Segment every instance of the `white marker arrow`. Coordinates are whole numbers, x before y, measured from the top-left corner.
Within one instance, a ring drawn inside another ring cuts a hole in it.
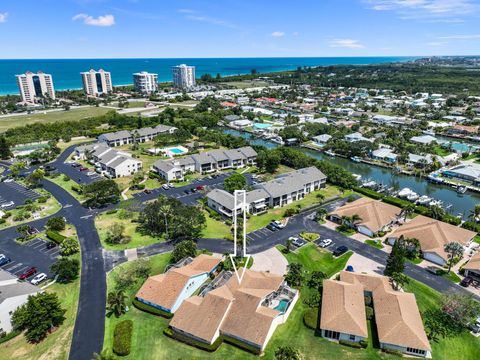
[[[241,283],[251,256],[247,254],[246,239],[246,226],[247,220],[246,215],[247,211],[246,194],[246,190],[235,190],[234,193],[233,226],[234,224],[234,253],[229,255],[232,264],[237,278],[238,282]],[[237,246],[238,234],[237,230],[238,226],[237,222],[238,216],[238,209],[243,217],[242,242],[243,247],[242,252],[242,257],[246,258],[245,265],[241,274],[239,274],[238,270],[235,264],[234,258],[238,256],[237,253]]]

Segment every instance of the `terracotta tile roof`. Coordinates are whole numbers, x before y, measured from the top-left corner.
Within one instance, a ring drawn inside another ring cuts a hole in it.
[[[137,293],[136,297],[143,299],[150,302],[161,306],[166,309],[172,308],[181,292],[191,277],[210,272],[214,268],[221,262],[221,259],[210,255],[201,254],[197,257],[189,264],[180,268],[174,268],[164,274],[153,276],[148,278]]]
[[[365,312],[363,286],[359,284],[353,284],[339,281],[329,280],[323,281],[323,290],[321,314],[320,328],[363,337],[368,337],[368,332]]]
[[[480,271],[480,251],[479,251],[474,255],[473,255],[469,261],[464,267],[465,268],[463,269]]]
[[[431,351],[431,348],[425,332],[421,316],[416,301],[414,294],[394,291],[390,285],[387,278],[383,276],[360,274],[343,271],[340,276],[340,280],[349,283],[363,285],[364,289],[373,293],[372,297],[379,340],[382,343]]]
[[[402,209],[380,201],[362,197],[362,198],[347,204],[333,211],[332,214],[338,215],[339,217],[346,216],[351,216],[355,214],[359,215],[362,219],[359,223],[374,232],[380,231],[385,226],[396,220]]]
[[[465,246],[476,234],[475,232],[433,219],[423,216],[417,216],[409,222],[396,229],[389,237],[399,238],[402,235],[407,238],[415,238],[419,240],[421,249],[424,252],[431,252],[436,254],[445,260],[448,260],[448,256],[444,250],[444,245],[450,242],[457,242]]]
[[[231,277],[226,284],[208,293],[204,298],[194,297],[185,301],[176,312],[170,324],[172,327],[192,335],[209,343],[213,342],[220,332],[225,333],[258,345],[262,346],[267,339],[273,320],[281,313],[276,310],[262,306],[262,302],[267,295],[277,290],[283,282],[283,277],[267,273],[251,271],[247,269],[241,284],[239,284],[235,275]]]

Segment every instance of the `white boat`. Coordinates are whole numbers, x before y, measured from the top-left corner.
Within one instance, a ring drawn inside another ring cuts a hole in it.
[[[410,189],[408,188],[404,188],[402,189],[398,192],[397,196],[401,198],[405,198],[414,192]]]
[[[416,201],[419,197],[420,196],[416,193],[412,191],[406,198],[408,198],[406,199],[413,202]]]
[[[433,199],[425,195],[421,196],[420,197],[417,201],[418,204],[423,205],[429,204]]]
[[[456,193],[463,194],[467,191],[467,187],[465,186],[458,186],[456,190],[458,192]]]
[[[362,185],[363,187],[368,188],[373,188],[377,186],[377,183],[376,182],[372,180],[373,181],[364,182]]]
[[[337,155],[333,152],[334,151],[328,150],[324,152],[326,153],[325,154],[333,157]]]
[[[362,158],[357,156],[354,156],[350,158],[352,161],[359,163],[362,161]]]
[[[442,201],[438,200],[434,200],[430,202],[429,205],[430,206],[436,206],[441,207],[443,203]]]
[[[362,176],[358,174],[352,174],[352,176],[356,179],[354,180],[360,181],[362,177]]]

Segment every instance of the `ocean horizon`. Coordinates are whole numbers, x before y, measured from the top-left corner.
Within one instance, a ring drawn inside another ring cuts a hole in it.
[[[293,70],[300,66],[307,66],[311,67],[318,66],[341,65],[363,65],[396,62],[413,60],[419,58],[414,56],[408,57],[403,56],[389,57],[281,57],[259,58],[127,58],[105,59],[10,59],[0,60],[0,95],[18,94],[18,90],[15,75],[24,73],[28,71],[36,72],[40,70],[53,76],[55,90],[82,89],[82,84],[80,73],[92,69],[102,69],[111,72],[113,86],[117,86],[133,84],[132,76],[133,72],[145,71],[157,73],[159,82],[167,82],[172,80],[171,67],[182,63],[195,66],[197,78],[206,73],[214,76],[218,73],[224,76],[240,75],[247,74],[254,68],[260,73],[264,73]]]

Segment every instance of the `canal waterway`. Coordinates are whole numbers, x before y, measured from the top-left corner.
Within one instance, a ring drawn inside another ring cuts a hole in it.
[[[475,205],[480,204],[480,194],[469,191],[463,194],[459,194],[452,188],[445,185],[433,184],[422,178],[401,174],[394,173],[389,169],[363,163],[356,163],[344,158],[338,157],[331,157],[317,151],[305,148],[298,148],[299,150],[316,159],[322,159],[341,166],[352,173],[361,175],[363,180],[373,180],[388,187],[393,187],[398,190],[408,187],[420,195],[426,195],[442,202],[444,207],[451,205],[447,210],[454,215],[461,215],[465,220]],[[223,129],[224,132],[235,136],[240,136],[248,140],[253,145],[261,145],[271,149],[279,146],[275,143],[264,139],[254,137],[252,134],[231,129]]]

